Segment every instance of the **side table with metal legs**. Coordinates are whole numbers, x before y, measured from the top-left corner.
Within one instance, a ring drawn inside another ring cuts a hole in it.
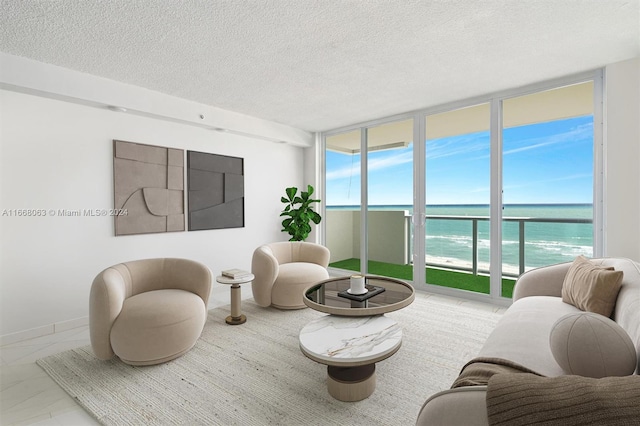
[[[226,317],[225,322],[230,325],[239,325],[246,322],[246,316],[241,313],[241,288],[240,284],[247,283],[253,281],[255,277],[253,274],[249,274],[249,275],[237,278],[232,278],[221,275],[216,277],[216,282],[223,284],[231,285],[231,310],[230,315]]]

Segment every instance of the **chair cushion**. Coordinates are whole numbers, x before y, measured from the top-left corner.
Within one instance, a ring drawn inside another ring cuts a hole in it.
[[[329,278],[326,268],[314,263],[298,262],[293,262],[280,265],[278,276],[273,286],[272,293],[272,305],[279,308],[288,309],[304,308],[303,296],[304,290],[314,283]]]
[[[167,289],[140,293],[125,300],[122,311],[115,321],[111,331],[111,344],[115,353],[125,363],[136,365],[155,364],[173,359],[183,354],[191,348],[199,337],[206,321],[207,311],[203,301],[198,295],[187,291],[174,289]]]
[[[607,317],[594,313],[581,312],[566,315],[560,318],[554,325],[551,331],[549,341],[554,358],[567,374],[598,378],[609,376],[624,376],[633,374],[636,367],[637,359],[636,351],[632,341],[624,329]]]

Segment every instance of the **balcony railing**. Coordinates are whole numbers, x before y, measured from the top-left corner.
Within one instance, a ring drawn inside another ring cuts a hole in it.
[[[553,253],[546,260],[537,258],[535,252],[527,252],[527,245],[540,238],[552,243],[573,235],[574,230],[564,230],[564,225],[575,224],[592,224],[593,220],[589,218],[507,217],[503,217],[503,223],[511,223],[517,225],[517,230],[511,225],[507,230],[503,228],[503,240],[512,242],[514,250],[503,251],[503,259],[508,260],[503,266],[503,277],[516,277],[523,273],[527,268],[539,266],[539,262],[560,263],[580,252],[580,247],[571,247],[559,252],[557,256]],[[408,210],[372,210],[368,212],[369,221],[368,250],[369,260],[396,265],[411,265],[413,256],[411,216]],[[427,215],[425,219],[428,228],[431,221],[465,221],[471,224],[471,230],[465,226],[457,229],[455,236],[464,238],[471,246],[464,259],[458,262],[451,259],[463,259],[458,251],[456,257],[444,252],[443,256],[448,261],[434,261],[435,253],[427,247],[426,266],[459,271],[470,272],[475,275],[489,273],[485,260],[479,260],[479,252],[484,259],[487,255],[480,252],[480,242],[488,240],[488,216]],[[333,262],[360,257],[359,210],[327,210],[327,244],[331,251]],[[585,247],[591,245],[591,230],[581,229],[575,232],[581,232]],[[531,227],[532,224],[554,224],[550,228]],[[426,238],[433,236],[428,229]],[[565,232],[561,236],[554,232]],[[485,222],[485,226],[480,226],[480,222]],[[514,247],[517,242],[517,253]],[[444,229],[447,225],[439,225]],[[508,233],[506,240],[504,232]],[[590,254],[586,250],[584,255]]]
[[[526,236],[526,224],[531,223],[579,224],[592,224],[593,220],[584,218],[547,218],[525,217],[503,217],[504,222],[518,223],[518,274],[503,271],[503,275],[516,277],[524,272],[526,264],[525,258]],[[462,216],[440,215],[427,215],[425,220],[448,220],[471,221],[472,227],[472,251],[471,268],[446,264],[447,265],[431,262],[427,262],[427,266],[434,266],[460,270],[470,271],[475,275],[479,273],[478,250],[478,223],[484,221],[488,222],[490,217],[482,216]],[[407,226],[408,231],[407,240],[411,242],[411,227]],[[410,216],[406,216],[406,220],[410,221]],[[483,270],[482,272],[488,273],[489,271]]]

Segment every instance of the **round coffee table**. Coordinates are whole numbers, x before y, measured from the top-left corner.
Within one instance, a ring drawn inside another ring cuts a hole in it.
[[[305,292],[303,300],[309,308],[332,315],[324,316],[307,324],[300,332],[300,348],[304,355],[317,362],[327,365],[328,377],[327,384],[330,395],[339,400],[349,402],[365,399],[374,392],[376,383],[375,363],[391,356],[401,347],[402,331],[397,322],[382,315],[405,307],[412,303],[415,298],[415,292],[411,284],[393,278],[365,275],[368,292],[365,296],[357,296],[346,293],[350,286],[350,277],[333,278],[321,281],[309,287]]]
[[[396,321],[382,315],[363,317],[351,317],[327,315],[308,323],[301,331],[299,339],[301,351],[312,360],[327,365],[328,378],[327,383],[329,394],[339,400],[347,402],[359,401],[368,397],[374,392],[376,384],[375,363],[391,356],[400,348],[402,340],[402,330]]]

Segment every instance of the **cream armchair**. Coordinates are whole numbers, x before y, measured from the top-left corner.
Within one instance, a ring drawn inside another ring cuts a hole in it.
[[[303,301],[303,293],[306,288],[315,282],[329,278],[327,269],[330,257],[329,249],[321,245],[305,242],[277,242],[258,247],[254,252],[252,260],[252,273],[256,276],[251,285],[254,299],[257,304],[264,307],[271,305],[280,309],[298,309],[307,307]]]
[[[192,348],[202,332],[207,316],[207,305],[211,288],[211,272],[207,267],[197,262],[185,259],[160,258],[131,261],[109,267],[96,276],[91,287],[90,298],[90,337],[93,350],[98,358],[106,360],[116,355],[125,363],[133,365],[150,365],[169,361],[182,355]]]

